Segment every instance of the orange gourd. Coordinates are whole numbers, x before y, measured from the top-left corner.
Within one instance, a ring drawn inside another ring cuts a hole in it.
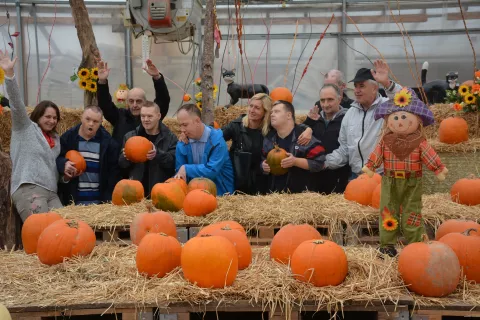
[[[282,100],[285,101],[292,103],[293,101],[293,96],[291,92],[288,88],[284,87],[277,87],[270,92],[270,97],[272,101]]]
[[[281,161],[286,158],[288,157],[287,154],[286,150],[285,150],[281,148],[277,145],[275,145],[273,149],[268,152],[266,159],[266,163],[269,165],[270,169],[270,174],[274,176],[283,175],[287,173],[288,172],[288,168],[282,168],[281,165]]]
[[[151,233],[163,233],[169,236],[176,238],[177,236],[176,226],[174,221],[171,215],[166,212],[160,211],[153,212],[151,204],[148,208],[149,212],[145,213],[137,214],[133,220],[130,226],[130,237],[134,245],[139,245],[143,238],[147,235]]]
[[[468,141],[469,137],[468,130],[468,124],[465,119],[458,117],[451,117],[443,120],[440,124],[438,133],[439,135],[439,141],[448,144],[455,144],[463,142]]]
[[[374,179],[358,179],[358,178],[349,182],[345,190],[344,194],[344,198],[350,201],[354,201],[360,204],[368,206],[372,204],[372,199],[373,193],[378,184]]]
[[[138,272],[146,275],[149,277],[156,277],[161,278],[176,268],[180,266],[182,248],[176,237],[169,236],[164,233],[148,233],[141,241],[138,247],[136,255],[136,264]]]
[[[381,184],[378,184],[376,188],[374,190],[372,194],[372,201],[371,206],[374,208],[379,209],[380,207],[381,189]]]
[[[180,178],[170,178],[166,180],[165,183],[175,183],[179,185],[181,187],[185,194],[187,194],[188,187],[186,181]]]
[[[153,149],[153,144],[149,140],[144,137],[140,136],[133,136],[128,139],[125,144],[124,148],[124,152],[127,159],[132,162],[137,163],[147,162],[147,153]]]
[[[184,201],[183,206],[184,213],[188,216],[204,216],[214,211],[217,207],[217,199],[211,194],[206,190],[196,189],[189,192],[186,196]]]
[[[362,173],[364,174],[359,175],[357,179],[372,179],[378,184],[380,184],[382,180],[382,176],[380,174],[376,173],[374,173],[373,177],[369,177],[366,173]]]
[[[270,248],[270,257],[276,261],[286,264],[288,264],[290,260],[293,253],[298,246],[305,241],[310,240],[322,239],[320,233],[313,227],[307,224],[298,225],[288,224],[280,229],[277,233],[272,240]]]
[[[242,225],[235,221],[219,221],[221,222],[214,223],[207,226],[201,229],[197,235],[198,236],[204,235],[206,234],[210,234],[215,231],[227,226],[234,230],[236,230],[240,231],[245,234],[246,234],[246,232]]]
[[[473,175],[468,178],[459,179],[452,187],[450,192],[452,201],[462,204],[472,206],[476,205],[480,205],[480,178],[477,178]]]
[[[152,204],[157,208],[161,210],[167,211],[171,211],[175,212],[182,209],[185,197],[185,194],[182,189],[178,184],[174,183],[158,183],[153,186],[151,193]]]
[[[451,219],[443,222],[438,228],[436,232],[435,239],[439,240],[447,234],[452,233],[459,233],[463,232],[468,229],[476,229],[480,230],[480,224],[474,221],[468,220],[461,220]]]
[[[53,212],[44,213],[34,214],[30,215],[25,221],[22,227],[21,233],[22,241],[24,249],[27,254],[32,254],[37,252],[37,245],[40,234],[50,225],[54,222],[63,219],[59,214]]]
[[[74,163],[74,165],[78,173],[82,173],[86,171],[86,162],[84,158],[78,151],[74,150],[71,150],[66,153],[65,158]]]
[[[212,195],[216,197],[217,195],[217,189],[215,183],[211,180],[207,178],[199,177],[200,178],[195,178],[190,181],[188,185],[188,189],[187,193],[188,193],[193,190],[197,189],[201,189],[209,191]]]
[[[238,269],[242,270],[248,267],[252,260],[252,249],[249,241],[245,233],[238,230],[232,229],[228,226],[215,230],[210,234],[213,236],[221,236],[227,238],[234,245],[238,255]]]
[[[128,205],[142,201],[144,197],[144,189],[142,183],[136,180],[123,179],[118,182],[115,187],[112,196],[112,204],[117,205]]]

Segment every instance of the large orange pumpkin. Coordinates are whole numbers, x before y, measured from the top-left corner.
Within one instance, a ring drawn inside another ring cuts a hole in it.
[[[185,279],[201,287],[208,288],[221,288],[232,285],[238,273],[238,255],[234,246],[228,239],[220,236],[212,236],[206,235],[192,238],[183,246],[181,257],[181,265]]]
[[[286,174],[288,172],[288,168],[285,168],[281,167],[281,161],[286,158],[288,157],[287,154],[286,150],[280,148],[277,144],[273,149],[269,151],[267,155],[266,162],[269,165],[270,169],[270,174],[275,176],[282,175]]]
[[[138,272],[142,274],[145,274],[150,277],[162,277],[176,268],[180,266],[182,248],[176,237],[169,236],[164,233],[148,233],[141,241],[138,247],[136,255],[136,264]]]
[[[467,230],[468,229],[475,229],[480,230],[480,224],[474,221],[468,220],[461,220],[451,219],[443,222],[438,228],[436,232],[435,239],[439,240],[447,234],[452,233],[461,233]]]
[[[84,158],[78,151],[74,150],[71,150],[66,153],[65,158],[74,163],[74,165],[79,174],[85,172],[86,170],[86,162]]]
[[[144,137],[140,136],[133,136],[128,139],[125,144],[124,148],[124,152],[127,159],[132,162],[136,163],[147,162],[147,153],[153,149],[153,144],[149,140]]]
[[[184,201],[183,206],[184,213],[188,216],[204,216],[214,211],[217,207],[217,199],[211,194],[206,190],[196,189],[189,192],[186,196]]]
[[[473,80],[467,80],[465,81],[461,84],[462,86],[465,85],[469,87],[471,87],[475,84]]]
[[[195,178],[190,181],[188,185],[188,188],[187,193],[188,193],[193,190],[197,189],[201,189],[209,191],[212,195],[216,197],[217,195],[217,189],[215,183],[211,180],[207,178],[199,177],[200,178]]]
[[[303,282],[312,283],[314,286],[321,287],[330,285],[335,286],[340,284],[345,280],[348,270],[348,264],[346,255],[343,249],[334,242],[326,240],[309,240],[300,244],[294,252],[291,259],[291,269],[295,278]]]
[[[400,275],[408,289],[420,295],[431,297],[443,297],[455,291],[460,281],[461,270],[459,261],[455,253],[450,247],[443,243],[435,241],[423,242],[412,243],[406,246],[400,253],[398,261],[398,270]]]
[[[238,269],[242,270],[248,267],[252,260],[252,249],[249,241],[245,233],[238,230],[232,229],[227,226],[220,229],[215,230],[210,234],[213,236],[221,236],[227,238],[234,245],[238,255]]]
[[[144,190],[143,186],[141,182],[135,180],[123,179],[118,182],[115,187],[112,196],[112,204],[117,205],[128,205],[142,201],[144,197]]]
[[[204,235],[206,234],[210,234],[215,231],[227,226],[232,229],[235,230],[241,231],[242,233],[246,234],[246,232],[242,225],[235,221],[219,221],[221,222],[214,223],[207,226],[201,229],[197,235],[198,236]]]
[[[37,250],[38,257],[41,262],[48,265],[53,265],[62,263],[64,258],[70,258],[74,256],[85,256],[90,254],[95,246],[96,240],[95,234],[91,227],[83,221],[77,220],[62,219],[55,222],[48,226],[41,234],[38,241]]]
[[[130,237],[134,245],[139,245],[143,238],[150,233],[163,233],[169,236],[176,238],[177,236],[176,226],[174,221],[171,215],[167,213],[162,211],[152,212],[150,207],[149,212],[145,213],[137,214],[133,220],[130,226]]]
[[[480,204],[480,179],[473,176],[472,177],[460,179],[453,185],[450,192],[452,201],[462,204],[471,206]]]
[[[382,180],[382,176],[380,174],[376,173],[374,173],[373,177],[369,177],[366,173],[362,173],[364,174],[359,175],[357,179],[373,179],[376,183],[380,184]]]
[[[460,264],[467,279],[480,284],[480,229],[468,229],[462,233],[450,233],[441,238],[439,241],[446,244],[453,249],[459,260]]]
[[[439,132],[439,141],[448,144],[455,144],[463,142],[468,141],[469,137],[468,132],[468,124],[465,119],[458,117],[451,117],[443,120],[440,124],[438,134]]]
[[[178,184],[174,183],[158,183],[153,186],[151,193],[152,204],[157,208],[161,210],[177,212],[176,211],[182,210],[185,197],[185,194],[182,189]]]
[[[372,199],[373,193],[378,184],[374,179],[358,179],[358,178],[349,182],[345,190],[344,194],[344,198],[347,200],[354,201],[360,204],[368,206],[372,204]]]
[[[293,253],[298,246],[305,241],[309,240],[322,239],[320,233],[313,227],[307,224],[298,225],[288,224],[280,229],[277,233],[272,240],[270,248],[270,258],[285,264],[288,264],[290,260]]]
[[[180,178],[170,178],[166,180],[165,183],[175,183],[179,185],[181,187],[185,194],[187,194],[188,187],[186,181]]]
[[[30,215],[25,221],[22,227],[21,233],[22,241],[24,249],[27,254],[32,254],[37,252],[37,247],[38,239],[40,235],[48,226],[54,222],[63,219],[60,215],[54,212],[44,213],[34,214]]]
[[[372,201],[371,206],[374,208],[379,209],[380,207],[381,189],[381,184],[378,184],[376,188],[374,190],[372,194]]]
[[[288,88],[284,87],[277,87],[270,92],[270,97],[272,101],[282,100],[285,101],[292,103],[293,101],[293,96],[291,92]]]

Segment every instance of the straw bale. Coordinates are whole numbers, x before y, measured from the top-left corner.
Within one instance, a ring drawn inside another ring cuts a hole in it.
[[[434,125],[429,126],[425,128],[428,139],[436,139],[438,135],[438,129],[440,124],[443,119],[450,117],[455,116],[464,118],[467,122],[469,127],[469,135],[471,139],[476,138],[480,138],[480,132],[479,132],[477,116],[475,113],[469,113],[459,114],[448,104],[437,104],[430,106],[430,108],[434,115],[435,121]]]
[[[469,153],[473,153],[480,150],[480,138],[472,138],[465,142],[456,144],[449,144],[443,143],[436,139],[429,140],[430,145],[434,148],[437,153],[462,153],[460,154]],[[458,155],[461,156],[463,155]]]

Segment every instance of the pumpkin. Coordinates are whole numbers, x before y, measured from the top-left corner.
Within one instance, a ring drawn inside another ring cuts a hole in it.
[[[479,194],[480,186],[480,178],[476,178],[473,175],[468,178],[459,179],[452,187],[450,192],[452,201],[462,204],[471,206],[480,204],[480,192]]]
[[[132,162],[137,163],[147,162],[147,153],[153,149],[153,144],[147,138],[140,136],[133,136],[128,139],[125,144],[124,148],[124,152],[127,159]]]
[[[44,213],[34,214],[30,215],[25,221],[22,227],[21,233],[22,241],[24,249],[27,254],[32,254],[37,252],[37,247],[38,239],[40,235],[44,230],[47,227],[54,222],[63,219],[59,214],[53,212]]]
[[[41,234],[38,241],[37,250],[38,257],[41,262],[48,265],[53,265],[62,263],[64,258],[70,258],[74,256],[86,256],[90,254],[95,246],[96,240],[95,234],[91,227],[83,221],[77,220],[62,219],[55,222],[48,226]]]
[[[186,196],[184,201],[183,206],[184,213],[188,216],[204,216],[214,211],[217,207],[217,199],[211,194],[206,190],[196,189],[189,192]]]
[[[216,223],[207,226],[203,228],[198,232],[197,236],[205,235],[206,234],[210,234],[215,231],[227,226],[232,229],[235,230],[241,231],[242,233],[246,234],[246,232],[242,225],[235,221],[221,221]]]
[[[220,124],[219,126],[218,122],[214,121],[213,124],[214,129],[220,129]]]
[[[185,194],[187,194],[188,187],[186,181],[180,178],[170,178],[166,180],[165,183],[175,183],[179,185],[181,187]]]
[[[227,238],[235,247],[236,251],[238,255],[238,269],[242,270],[248,267],[252,260],[252,249],[249,241],[245,233],[238,230],[232,229],[228,226],[223,227],[223,228],[215,230],[210,234],[213,236],[221,236]]]
[[[185,279],[192,283],[204,288],[221,288],[232,285],[238,273],[238,254],[233,244],[226,237],[205,235],[203,236],[191,238],[183,247],[181,255],[181,266]]]
[[[356,202],[363,205],[368,206],[372,204],[372,199],[373,193],[378,184],[374,179],[360,179],[356,178],[358,179],[354,179],[348,183],[344,193],[344,198],[347,200]]]
[[[458,117],[451,117],[445,119],[440,123],[439,130],[439,141],[448,144],[455,144],[463,142],[468,141],[469,137],[468,132],[468,124],[465,119]]]
[[[185,194],[182,189],[178,184],[174,183],[158,183],[153,186],[151,193],[152,204],[157,208],[161,210],[177,212],[176,211],[182,210],[185,197]]]
[[[5,320],[12,320],[11,316],[7,308],[2,304],[0,304],[0,319]]]
[[[66,153],[65,158],[72,162],[73,162],[74,165],[79,174],[85,172],[87,167],[86,162],[84,158],[78,151],[74,150],[71,150]]]
[[[217,189],[215,183],[211,180],[207,178],[199,177],[200,178],[195,178],[190,181],[188,185],[188,192],[189,192],[196,189],[201,189],[209,191],[212,195],[216,197],[217,195]]]
[[[469,87],[471,87],[476,83],[472,80],[468,80],[464,81],[461,85],[461,86],[465,85]]]
[[[372,199],[371,206],[374,208],[379,209],[380,207],[381,189],[381,184],[378,184],[376,188],[374,190],[372,194]]]
[[[273,149],[269,151],[267,155],[266,162],[269,165],[270,169],[270,174],[275,176],[282,175],[286,174],[288,172],[288,168],[285,168],[281,167],[281,161],[286,158],[288,157],[287,154],[286,150],[285,150],[281,148],[277,145],[275,145]]]
[[[398,261],[398,270],[400,275],[408,289],[420,295],[428,297],[443,297],[455,291],[460,281],[461,270],[459,261],[454,251],[446,244],[436,241],[425,241],[408,244],[400,253]]]
[[[340,284],[345,280],[348,270],[348,264],[346,255],[343,249],[334,242],[326,240],[307,240],[299,245],[292,255],[291,262],[291,269],[295,278],[300,281],[310,283],[317,287],[330,286],[328,285],[336,286]]]
[[[455,253],[460,263],[461,268],[463,268],[463,273],[467,279],[480,284],[480,229],[468,229],[462,233],[450,233],[441,238],[439,241],[449,246]]]
[[[136,180],[123,179],[118,182],[115,187],[112,196],[112,204],[117,205],[128,205],[142,201],[144,197],[144,189],[142,183]]]
[[[463,232],[468,229],[475,229],[480,230],[480,224],[474,221],[468,220],[459,220],[451,219],[443,222],[438,228],[436,232],[435,238],[436,240],[440,240],[441,238],[447,234],[452,233],[459,233]]]
[[[291,257],[298,246],[305,241],[310,240],[322,239],[320,233],[313,227],[307,224],[298,225],[288,224],[280,229],[275,235],[271,242],[270,251],[270,258],[282,263],[287,264],[289,263]]]
[[[292,103],[293,101],[293,96],[291,92],[288,88],[284,87],[277,87],[270,92],[270,97],[272,101],[282,100],[285,101]]]
[[[138,272],[142,274],[146,274],[149,277],[156,277],[160,278],[165,276],[168,273],[180,266],[182,247],[176,238],[163,233],[148,233],[141,241],[138,247],[136,255],[136,264]]]
[[[378,184],[380,184],[382,180],[382,176],[380,174],[376,173],[374,173],[373,177],[368,176],[366,173],[362,173],[364,174],[359,175],[357,179],[372,179]]]
[[[145,213],[137,214],[133,220],[130,226],[130,237],[134,245],[139,245],[143,238],[150,233],[163,233],[169,236],[176,238],[177,236],[176,226],[174,221],[170,214],[162,211],[153,212],[151,204],[148,208],[149,212]]]

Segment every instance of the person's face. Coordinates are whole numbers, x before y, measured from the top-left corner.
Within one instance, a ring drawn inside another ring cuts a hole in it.
[[[334,114],[338,112],[340,108],[340,104],[341,98],[337,96],[336,92],[333,88],[329,87],[325,87],[327,88],[322,89],[320,93],[320,104],[323,111],[327,114]]]
[[[249,105],[248,112],[248,118],[253,121],[262,121],[265,115],[265,111],[263,107],[263,102],[260,100],[251,100]]]
[[[45,110],[44,114],[39,118],[38,123],[38,124],[43,131],[48,133],[52,131],[56,126],[58,122],[57,114],[54,108],[52,107],[47,107]]]
[[[96,112],[90,109],[86,109],[82,115],[81,122],[81,129],[84,136],[89,139],[94,137],[96,134],[102,122],[102,114],[98,112]]]
[[[400,134],[409,134],[415,132],[418,128],[420,124],[420,120],[419,117],[411,113],[403,111],[397,111],[388,116],[387,123],[388,127],[392,132]]]
[[[128,92],[127,99],[127,103],[128,107],[133,115],[135,116],[139,116],[140,115],[140,111],[142,106],[145,101],[144,96],[145,98],[145,94],[144,91],[138,88],[134,88]]]
[[[292,119],[292,114],[289,112],[287,112],[285,106],[282,104],[278,104],[272,107],[271,116],[271,125],[276,129],[282,128],[286,123],[287,125],[288,121]]]
[[[371,105],[374,101],[377,95],[378,91],[378,86],[373,83],[370,81],[360,81],[354,83],[355,89],[354,91],[356,100],[359,104],[364,105]]]
[[[153,130],[157,127],[158,127],[161,116],[161,115],[157,107],[142,107],[140,113],[141,120],[143,127],[147,130]]]
[[[329,73],[326,79],[325,77],[324,84],[332,84],[340,88],[341,93],[342,95],[345,88],[346,88],[346,84],[345,83],[339,84],[339,80],[335,75],[331,75]]]
[[[201,125],[201,119],[195,116],[191,116],[187,111],[183,110],[181,110],[177,115],[177,120],[180,126],[180,129],[182,133],[186,135],[187,138],[198,139],[199,130]]]

